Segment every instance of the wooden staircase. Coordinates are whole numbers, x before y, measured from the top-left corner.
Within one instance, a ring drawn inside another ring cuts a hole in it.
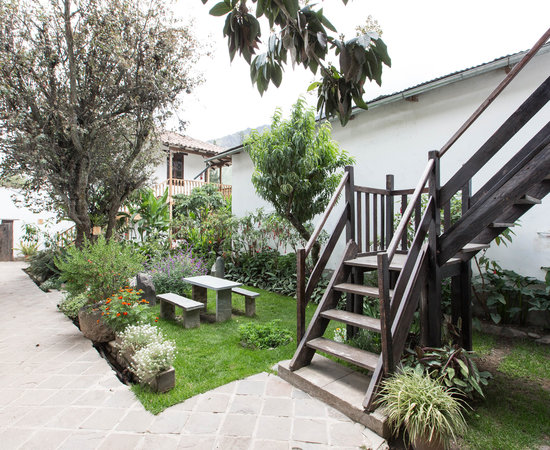
[[[471,180],[487,163],[550,99],[550,76],[442,187],[439,181],[439,169],[442,156],[465,130],[460,130],[440,152],[430,152],[427,165],[415,189],[395,190],[393,176],[389,175],[385,189],[355,186],[353,168],[348,167],[324,217],[305,248],[298,251],[298,347],[285,372],[285,378],[292,382],[291,374],[309,366],[318,351],[368,371],[371,375],[362,403],[365,412],[374,411],[378,385],[383,377],[393,372],[402,355],[415,311],[420,310],[421,340],[425,345],[441,346],[441,283],[444,278],[451,278],[453,324],[461,326],[462,346],[471,350],[472,343],[470,283],[471,279],[470,260],[481,250],[488,248],[491,241],[511,226],[531,208],[540,203],[550,190],[550,121],[482,187],[472,194]],[[382,352],[377,354],[326,338],[325,333],[331,320],[347,325],[348,335],[362,329],[381,334]],[[342,234],[347,244],[314,315],[305,330],[305,307]],[[329,239],[306,284],[305,261],[329,215],[334,210],[339,196],[344,198],[343,210]],[[380,317],[369,317],[363,314],[363,304],[366,297],[379,300]],[[451,200],[458,195],[462,201],[461,217],[453,223],[451,219]],[[365,272],[377,270],[377,286],[363,285]],[[394,208],[400,204],[403,214],[400,223],[394,228]],[[479,114],[477,110],[465,125],[469,126]],[[532,57],[537,46],[526,57]],[[503,83],[509,83],[510,73]],[[342,308],[342,296],[347,300]]]

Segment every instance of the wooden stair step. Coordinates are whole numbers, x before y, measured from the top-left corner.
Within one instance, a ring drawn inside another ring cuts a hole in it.
[[[531,205],[537,204],[541,204],[542,202],[541,200],[534,197],[528,195],[524,195],[524,196],[515,202],[515,204],[533,204]]]
[[[360,267],[374,270],[378,268],[378,264],[377,255],[371,255],[361,256],[345,261],[345,264],[349,266]],[[406,261],[407,255],[405,254],[396,253],[393,258],[390,264],[389,269],[393,271],[401,271],[404,266]]]
[[[492,228],[510,228],[515,226],[515,223],[501,222],[494,222],[489,225]]]
[[[322,337],[313,339],[307,343],[307,346],[316,350],[321,351],[339,358],[343,360],[369,370],[374,371],[378,362],[379,355],[344,344],[340,343]]]
[[[333,286],[333,289],[342,292],[377,298],[380,296],[378,287],[374,287],[357,284],[349,283],[341,283]],[[393,290],[390,290],[390,298],[393,294]]]
[[[330,320],[334,320],[340,322],[350,325],[380,333],[381,331],[380,319],[378,319],[367,316],[346,311],[338,310],[334,309],[330,309],[321,313],[321,316]]]
[[[464,253],[477,252],[484,249],[488,248],[491,246],[488,244],[472,243],[468,243],[458,252],[460,253]]]

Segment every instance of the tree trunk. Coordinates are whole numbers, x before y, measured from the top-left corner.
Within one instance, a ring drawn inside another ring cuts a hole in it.
[[[308,242],[311,237],[311,233],[307,230],[303,224],[299,221],[292,214],[288,214],[287,218],[292,225],[298,232],[303,239]],[[319,242],[315,242],[312,248],[311,254],[313,266],[316,264],[319,258],[320,250],[320,246]]]

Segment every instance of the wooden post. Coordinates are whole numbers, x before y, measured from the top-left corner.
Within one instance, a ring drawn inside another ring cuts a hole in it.
[[[346,166],[345,171],[349,173],[348,183],[346,183],[344,196],[346,204],[348,205],[348,219],[346,225],[346,243],[351,240],[356,241],[355,230],[355,216],[354,181],[354,170],[353,166]],[[352,312],[357,312],[359,300],[357,295],[347,294],[346,297],[346,310]],[[354,336],[356,332],[356,328],[350,325],[346,325],[346,332],[348,337]],[[356,270],[352,270],[350,283],[355,283],[358,275]],[[362,308],[362,300],[361,302],[361,310]]]
[[[385,248],[387,248],[392,239],[394,232],[393,226],[394,210],[394,195],[390,193],[395,189],[394,188],[394,175],[390,174],[386,174],[386,189],[390,192],[386,197],[386,221],[386,239]]]
[[[434,159],[434,165],[429,180],[429,195],[435,199],[435,206],[433,215],[428,232],[429,234],[428,240],[429,246],[428,256],[429,260],[428,291],[427,306],[428,346],[440,347],[441,343],[441,272],[437,261],[438,243],[438,239],[440,232],[440,209],[439,194],[440,188],[439,165],[439,154],[436,150],[429,152],[429,159]]]
[[[305,316],[306,308],[305,289],[306,285],[305,274],[305,264],[306,256],[305,249],[302,248],[297,250],[297,291],[296,295],[297,303],[297,337],[296,342],[298,347],[305,333]]]
[[[462,347],[471,351],[473,347],[472,328],[471,288],[471,261],[463,262],[462,261],[460,270],[461,274],[460,277],[461,299],[461,311],[462,325],[461,329],[462,339]]]
[[[378,282],[380,298],[380,316],[382,347],[382,355],[384,367],[384,373],[387,375],[394,371],[393,348],[391,329],[391,313],[389,293],[389,262],[387,252],[377,254],[378,264]]]
[[[169,220],[170,218],[169,236],[170,248],[172,248],[172,227],[173,211],[172,198],[173,170],[172,149],[169,148],[169,176],[168,180],[169,188],[168,186],[169,191],[168,195],[169,209]]]

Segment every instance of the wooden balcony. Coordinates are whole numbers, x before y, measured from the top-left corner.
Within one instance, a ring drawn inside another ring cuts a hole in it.
[[[208,183],[202,181],[178,179],[174,179],[170,180],[166,180],[154,186],[153,189],[157,197],[161,196],[170,185],[171,181],[171,196],[181,194],[186,195],[190,195],[192,190],[197,187],[203,186]],[[214,183],[209,183],[215,185],[225,198],[232,195],[232,186],[230,185]]]

